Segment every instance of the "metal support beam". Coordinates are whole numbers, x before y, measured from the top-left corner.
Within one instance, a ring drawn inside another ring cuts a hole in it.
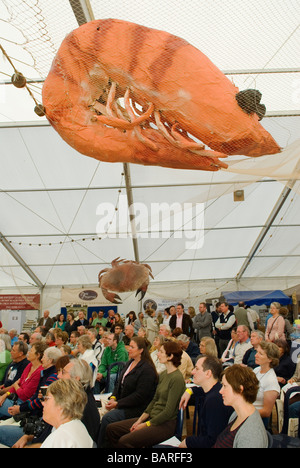
[[[276,217],[280,211],[292,189],[285,187],[281,194],[270,215],[265,225],[259,235],[250,252],[240,270],[236,278],[237,281],[239,281],[243,275],[250,264],[256,253],[261,245],[273,223]]]
[[[44,286],[38,278],[33,272],[23,259],[21,257],[7,240],[5,236],[0,232],[0,241],[5,248],[16,261],[22,268],[38,287],[42,290],[43,290]]]
[[[127,198],[129,210],[129,216],[131,228],[133,245],[134,253],[135,257],[135,261],[139,262],[139,255],[137,237],[135,221],[135,214],[133,208],[133,199],[131,183],[130,169],[129,164],[125,163],[123,165],[124,169],[126,188]]]
[[[75,16],[79,26],[95,19],[90,2],[90,0],[69,0],[70,4]]]

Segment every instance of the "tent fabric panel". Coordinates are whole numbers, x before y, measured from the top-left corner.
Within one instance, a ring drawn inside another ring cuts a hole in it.
[[[279,290],[273,291],[245,291],[225,292],[221,293],[229,304],[236,305],[240,302],[243,302],[247,305],[269,305],[273,302],[278,302],[282,305],[286,305],[291,304],[292,301],[290,297],[286,296],[283,292]]]

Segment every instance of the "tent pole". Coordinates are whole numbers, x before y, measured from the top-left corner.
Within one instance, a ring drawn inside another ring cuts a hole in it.
[[[44,286],[37,276],[34,273],[26,263],[16,251],[3,234],[0,231],[0,241],[5,248],[27,274],[39,288],[39,289],[43,289]]]
[[[292,189],[292,188],[286,186],[282,192],[273,209],[265,225],[261,231],[257,239],[247,257],[238,274],[236,278],[238,282],[244,274],[262,243],[265,238],[275,219],[278,214],[282,208],[288,197]]]

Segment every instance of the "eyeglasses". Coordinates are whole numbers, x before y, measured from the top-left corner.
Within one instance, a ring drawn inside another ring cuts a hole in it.
[[[52,398],[50,396],[46,396],[44,397],[43,398],[44,403],[45,402],[49,400],[50,399]]]

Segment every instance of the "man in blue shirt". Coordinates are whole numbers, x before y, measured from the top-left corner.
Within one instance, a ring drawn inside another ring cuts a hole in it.
[[[211,356],[201,356],[196,363],[196,365],[192,372],[195,384],[202,387],[197,387],[187,388],[180,401],[180,408],[185,409],[191,396],[195,395],[195,412],[197,412],[198,422],[197,435],[187,437],[179,446],[181,448],[211,448],[214,444],[219,434],[227,427],[229,419],[233,411],[233,408],[224,406],[222,395],[219,393],[222,386],[220,382],[220,377],[223,369],[219,359]]]

